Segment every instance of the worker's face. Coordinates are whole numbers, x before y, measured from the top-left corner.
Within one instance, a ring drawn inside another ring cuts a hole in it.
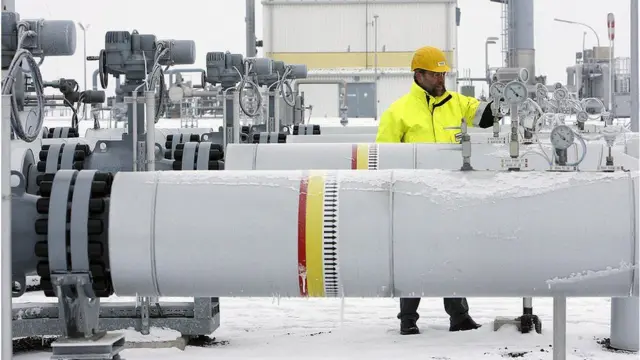
[[[445,82],[444,80],[446,73],[437,73],[429,71],[424,70],[416,72],[416,79],[419,85],[424,89],[431,95],[435,97],[441,96],[446,91]]]

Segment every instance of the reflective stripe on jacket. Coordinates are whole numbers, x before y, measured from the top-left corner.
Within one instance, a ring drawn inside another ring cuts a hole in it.
[[[414,82],[409,93],[397,100],[382,114],[375,142],[400,142],[413,143],[417,142],[430,143],[456,143],[460,141],[455,135],[460,133],[460,129],[444,129],[448,127],[460,127],[463,118],[470,127],[474,126],[487,127],[493,124],[489,103],[482,102],[472,97],[468,97],[455,92],[447,91],[442,96],[434,98]]]

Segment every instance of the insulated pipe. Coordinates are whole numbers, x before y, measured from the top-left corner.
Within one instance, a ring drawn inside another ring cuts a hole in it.
[[[225,170],[260,170],[349,169],[372,170],[383,169],[442,169],[459,170],[462,165],[461,144],[412,144],[400,143],[356,144],[342,143],[316,144],[309,143],[305,144],[231,144],[227,146],[225,156]],[[509,157],[508,145],[473,144],[470,164],[477,170],[501,170],[501,159]],[[587,144],[587,154],[579,168],[585,170],[597,170],[599,160],[604,166],[604,158],[600,158],[601,151],[606,151],[601,144]],[[531,152],[540,150],[538,145],[531,145],[520,152],[528,161],[528,169],[547,170],[550,166],[545,158]],[[629,170],[638,170],[640,167],[637,159],[620,151],[612,150],[615,163]],[[569,151],[570,162],[575,162],[580,154]],[[547,145],[543,145],[548,156],[551,156],[551,148]]]
[[[321,134],[324,135],[334,135],[357,134],[377,134],[378,126],[324,126],[320,124]],[[313,122],[309,123],[313,125]]]
[[[109,223],[109,258],[114,289],[118,296],[290,296],[332,297],[455,296],[533,297],[538,296],[627,296],[637,285],[630,276],[634,263],[634,207],[630,200],[638,189],[637,173],[468,172],[437,170],[345,171],[318,172],[298,171],[248,171],[118,172],[112,186]]]

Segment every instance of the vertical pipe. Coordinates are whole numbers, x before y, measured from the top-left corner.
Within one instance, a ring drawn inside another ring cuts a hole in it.
[[[516,1],[509,1],[509,15],[511,18],[509,22],[512,33],[509,38],[510,42],[509,46],[510,50],[510,66],[515,67],[526,68],[530,74],[528,83],[535,83],[535,61],[534,38],[534,0],[518,0]]]
[[[638,297],[631,296],[622,298],[611,298],[611,317],[610,340],[610,347],[617,349],[636,352],[639,351],[639,315],[640,317],[639,309],[640,303]]]
[[[1,340],[2,344],[1,355],[2,359],[12,359],[13,352],[12,343],[12,290],[13,286],[12,271],[11,206],[10,166],[11,160],[10,118],[11,110],[11,95],[2,95],[2,121],[0,135],[0,140],[2,149],[1,158],[2,169],[1,180],[2,193],[1,228],[2,233],[0,257],[2,262],[1,265],[1,283],[2,289],[0,293],[2,297],[0,304],[2,313],[1,318]],[[3,8],[6,1],[3,0]]]
[[[369,11],[368,13],[369,7],[368,0],[365,0],[364,4],[365,8],[365,68],[369,69],[368,68],[369,64],[369,60],[368,56],[369,52],[369,39],[368,35],[369,33]]]
[[[145,108],[146,130],[146,146],[147,154],[146,159],[147,167],[147,171],[155,171],[155,113],[156,109],[155,98],[155,92],[151,91],[145,91]]]
[[[554,297],[553,300],[553,360],[566,360],[566,297]]]
[[[5,11],[15,12],[15,0],[2,0],[1,2],[2,6],[2,10]]]
[[[485,77],[487,81],[488,86],[489,85],[491,84],[489,72],[489,65],[488,52],[489,42],[487,41],[485,41]]]
[[[378,120],[378,51],[377,47],[378,35],[378,16],[377,13],[374,17],[374,71],[375,93],[375,111],[374,120]]]
[[[256,46],[255,23],[255,0],[246,0],[246,19],[245,17],[246,25],[246,57],[256,57]]]
[[[640,96],[639,83],[640,79],[639,58],[639,24],[639,0],[630,0],[631,24],[631,51],[630,55],[631,59],[631,120],[630,118],[631,131],[635,132],[639,132],[640,112]]]

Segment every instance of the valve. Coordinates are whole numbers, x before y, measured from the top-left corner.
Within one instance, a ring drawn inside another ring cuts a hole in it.
[[[252,58],[246,58],[244,62],[245,66],[245,71],[246,75],[251,76],[259,77],[260,76],[267,76],[272,75],[273,71],[272,60],[267,58],[250,57]]]
[[[598,165],[598,171],[608,172],[621,171],[625,170],[620,166],[616,166],[614,163],[614,158],[612,154],[612,149],[618,136],[621,130],[616,127],[612,126],[608,126],[601,130],[601,134],[605,141],[607,148],[607,155],[605,159],[605,166],[600,162]]]
[[[471,141],[470,136],[468,132],[468,127],[467,123],[463,117],[460,127],[445,127],[444,130],[460,130],[460,133],[456,134],[456,138],[461,145],[461,150],[463,161],[461,171],[469,171],[474,170],[470,163],[471,153]]]
[[[14,136],[28,142],[33,142],[42,132],[45,111],[44,86],[39,66],[46,56],[69,56],[75,54],[76,44],[75,22],[67,20],[47,20],[41,19],[20,21],[20,14],[3,10],[1,22],[1,33],[2,39],[1,50],[1,66],[6,72],[3,76],[2,91],[3,95],[11,95],[11,125]],[[31,77],[33,88],[28,90],[36,93],[37,109],[36,125],[32,127],[33,131],[27,134],[19,113],[24,110],[25,90],[23,86],[24,64],[30,68],[29,76]],[[40,57],[40,64],[35,61],[34,57]]]
[[[228,52],[209,52],[206,56],[206,81],[213,85],[221,84],[222,88],[225,89],[233,87],[240,81],[243,74],[244,66],[243,54],[232,54]]]
[[[109,74],[116,76],[124,75],[128,81],[139,80],[144,80],[152,70],[156,61],[157,50],[160,46],[163,50],[157,61],[159,65],[191,65],[195,63],[195,42],[191,40],[157,40],[155,35],[149,34],[141,34],[136,29],[132,32],[124,31],[108,31],[105,35],[105,47],[100,52],[98,57],[91,57],[87,60],[98,60],[100,81],[103,88],[107,87]]]

